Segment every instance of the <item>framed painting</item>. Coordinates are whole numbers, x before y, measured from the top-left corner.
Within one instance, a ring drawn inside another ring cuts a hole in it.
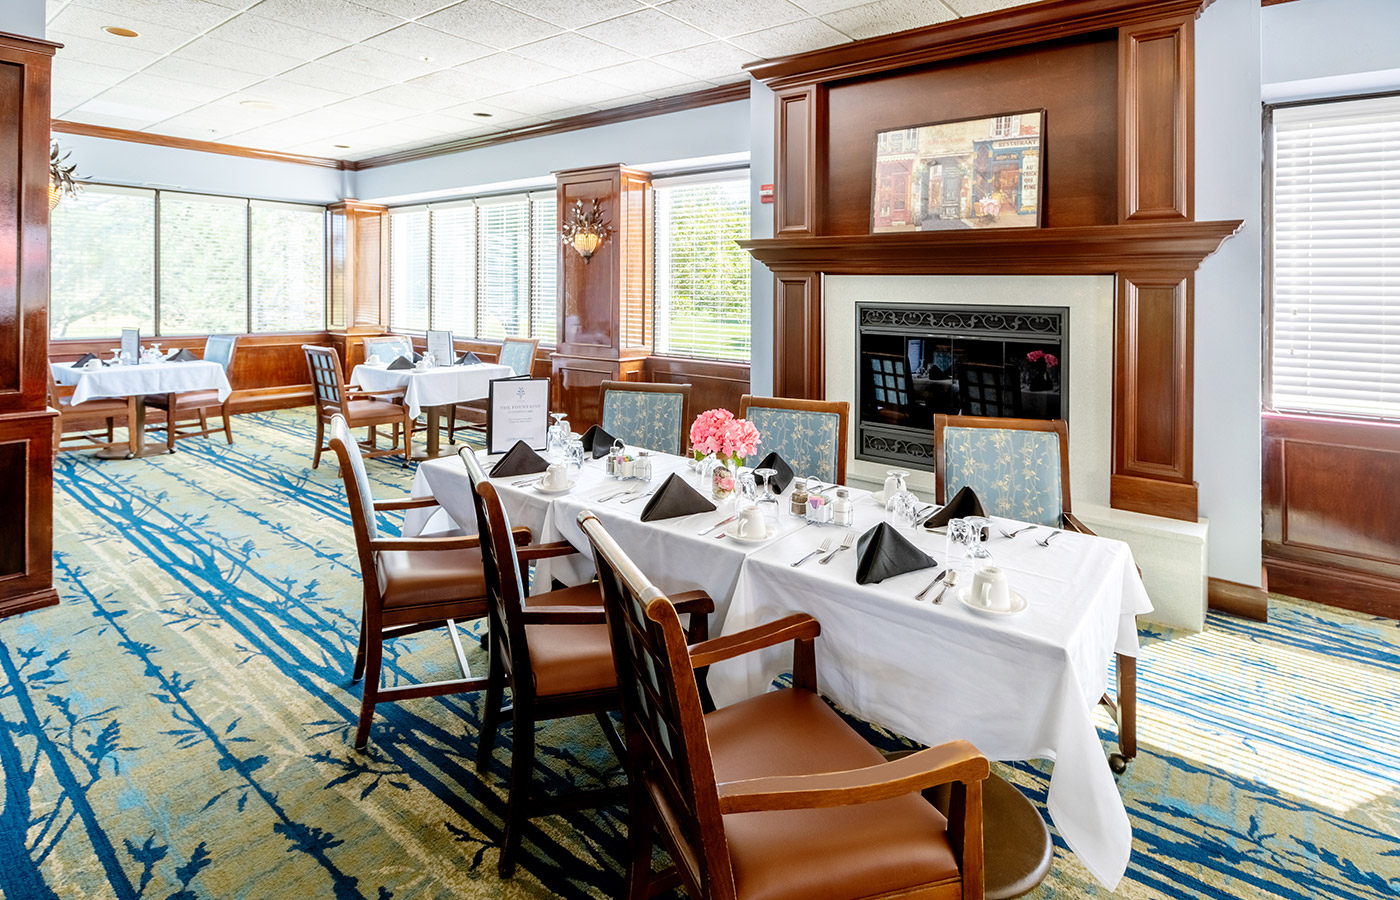
[[[871,233],[1037,227],[1041,225],[1044,109],[918,125],[876,133]]]

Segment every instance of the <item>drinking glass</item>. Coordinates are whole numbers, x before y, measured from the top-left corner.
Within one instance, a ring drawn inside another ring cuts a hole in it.
[[[585,457],[585,451],[581,436],[574,434],[570,432],[565,444],[565,449],[568,467],[572,469],[577,473],[582,470]]]
[[[948,522],[946,533],[945,546],[946,565],[951,569],[965,554],[970,542],[972,531],[972,524],[968,518],[955,518]]]
[[[547,453],[551,456],[561,459],[565,458],[568,438],[571,432],[565,421],[568,416],[564,413],[554,412],[550,414],[554,421],[548,432]]]
[[[780,503],[775,487],[774,478],[776,470],[772,468],[757,468],[752,474],[759,491],[756,504],[761,511],[770,531],[776,531],[779,519]]]
[[[886,520],[895,527],[908,530],[914,527],[920,506],[917,496],[907,488],[905,480],[909,472],[898,470],[891,470],[887,479],[886,510]],[[893,486],[893,492],[889,494],[888,489]]]
[[[965,531],[966,549],[962,560],[959,583],[971,585],[977,572],[994,564],[993,558],[985,543],[992,521],[985,517],[969,517],[963,520],[966,525]]]

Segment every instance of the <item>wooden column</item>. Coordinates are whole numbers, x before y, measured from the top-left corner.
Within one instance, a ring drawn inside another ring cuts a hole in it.
[[[589,209],[595,198],[612,232],[587,263],[570,247],[559,244],[558,287],[560,299],[559,331],[555,353],[551,356],[553,377],[551,402],[554,409],[567,413],[573,430],[580,432],[600,420],[599,385],[604,380],[645,381],[645,362],[652,352],[653,334],[652,194],[650,173],[618,165],[556,172],[559,225],[578,199]]]
[[[348,372],[363,360],[362,338],[367,335],[378,335],[388,330],[388,284],[388,211],[386,207],[348,199],[328,206],[328,241],[329,265],[327,322],[332,344],[336,347]]]
[[[51,63],[57,44],[0,32],[0,616],[56,604],[59,599],[53,585],[52,548],[54,411],[47,407],[47,364],[49,268],[48,162]]]

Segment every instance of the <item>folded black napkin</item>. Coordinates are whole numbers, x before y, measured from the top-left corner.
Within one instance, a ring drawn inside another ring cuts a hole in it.
[[[474,365],[479,364],[483,361],[473,352],[469,351],[460,356],[455,363],[457,365]]]
[[[713,511],[717,507],[684,481],[677,473],[672,473],[648,501],[640,516],[641,521],[650,521]]]
[[[415,350],[412,355],[413,357],[412,361],[415,363],[419,362],[423,359],[423,355]]]
[[[795,477],[795,472],[776,451],[769,453],[754,469],[773,468],[776,474],[771,477],[774,487],[774,493],[783,493]]]
[[[187,348],[182,348],[170,358],[170,361],[179,362],[195,361],[200,359]]]
[[[74,368],[81,368],[91,361],[99,358],[90,353],[86,353],[71,365]]]
[[[390,370],[401,370],[413,368],[413,363],[409,361],[406,357],[399,356],[386,367]]]
[[[523,441],[517,441],[513,447],[499,460],[490,472],[491,477],[527,475],[544,472],[548,469],[548,462],[532,449]]]
[[[591,453],[594,459],[600,458],[608,454],[616,439],[598,425],[594,424],[583,436],[581,440],[585,451]]]
[[[935,566],[935,561],[887,523],[881,523],[862,534],[857,543],[858,561],[855,578],[859,584],[877,583],[894,576]]]
[[[976,493],[968,486],[963,486],[945,506],[927,520],[924,527],[930,529],[946,526],[951,519],[987,515]]]

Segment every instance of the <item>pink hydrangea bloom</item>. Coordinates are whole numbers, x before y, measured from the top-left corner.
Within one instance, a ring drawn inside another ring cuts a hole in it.
[[[1028,362],[1035,362],[1040,360],[1047,355],[1042,351],[1038,350],[1034,350],[1027,353],[1026,358]]]
[[[720,453],[723,449],[722,445],[727,426],[734,420],[734,415],[727,410],[718,408],[709,410],[699,415],[691,426],[689,435],[691,443],[695,450],[702,454]]]
[[[1044,354],[1044,361],[1047,368],[1052,368],[1058,366],[1058,360],[1056,356],[1046,353],[1048,354]]]
[[[726,426],[720,449],[721,454],[737,457],[745,457],[754,455],[760,442],[760,436],[755,426],[746,420],[742,419],[732,419]]]

